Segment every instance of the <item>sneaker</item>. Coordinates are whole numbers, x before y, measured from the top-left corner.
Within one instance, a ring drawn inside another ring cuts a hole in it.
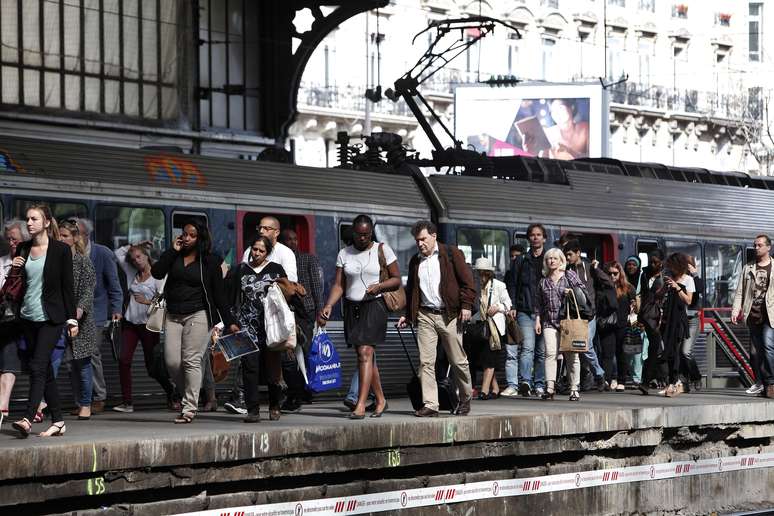
[[[126,413],[132,413],[134,412],[133,405],[123,403],[117,406],[114,406],[112,410],[119,412]]]
[[[616,392],[624,392],[626,388],[625,384],[621,383],[619,385],[618,383],[615,389]]]
[[[609,385],[609,390],[612,391],[616,391],[618,386],[618,383],[616,379],[612,379]]]
[[[518,391],[512,387],[509,386],[499,394],[502,396],[508,398],[513,398],[518,396]]]
[[[531,394],[531,388],[529,384],[525,382],[524,382],[519,385],[519,394],[524,397],[529,397]]]
[[[230,413],[234,414],[238,414],[242,415],[247,414],[247,410],[245,406],[241,403],[237,401],[229,401],[224,404],[225,410]]]
[[[545,394],[545,390],[542,387],[538,387],[534,389],[534,394],[536,397],[543,398],[541,397]]]
[[[750,395],[756,396],[760,394],[764,389],[763,385],[759,383],[755,383],[749,388],[745,391],[745,394]]]
[[[609,388],[608,385],[603,376],[598,376],[595,380],[596,387],[598,392],[603,392]]]

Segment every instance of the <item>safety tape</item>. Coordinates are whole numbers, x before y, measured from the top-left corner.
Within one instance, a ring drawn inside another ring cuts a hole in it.
[[[774,467],[774,453],[759,454],[644,465],[515,479],[506,479],[358,495],[343,497],[279,503],[186,513],[178,516],[300,516],[307,514],[327,516],[363,514],[515,496],[519,496],[645,481],[667,479]]]

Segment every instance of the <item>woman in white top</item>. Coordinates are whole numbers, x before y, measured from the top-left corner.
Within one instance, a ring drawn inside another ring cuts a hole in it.
[[[494,268],[489,259],[482,257],[476,260],[474,268],[479,275],[481,287],[479,305],[479,319],[488,323],[490,336],[487,342],[480,343],[482,347],[479,357],[481,366],[483,370],[483,378],[479,396],[482,401],[499,397],[499,386],[494,373],[506,340],[506,314],[511,308],[511,300],[504,283],[494,278]]]
[[[326,304],[322,310],[318,322],[323,327],[331,314],[333,305],[344,295],[344,329],[347,346],[357,348],[359,371],[359,390],[357,403],[349,418],[362,420],[365,416],[366,402],[370,389],[376,394],[375,410],[371,417],[379,417],[388,407],[381,387],[379,371],[374,359],[374,348],[385,342],[388,311],[381,293],[400,288],[401,280],[396,256],[388,245],[373,241],[373,223],[369,216],[359,215],[352,221],[353,244],[341,250],[338,255],[335,279]],[[389,278],[380,283],[380,254],[383,254]]]
[[[129,300],[124,316],[122,327],[122,342],[119,360],[119,372],[123,403],[112,409],[119,412],[133,412],[132,385],[131,367],[134,353],[139,342],[142,346],[145,365],[149,376],[157,381],[165,391],[170,410],[180,410],[179,401],[174,400],[174,388],[164,368],[154,368],[154,348],[159,344],[160,338],[159,334],[148,330],[145,326],[148,319],[147,311],[152,299],[163,291],[163,280],[157,280],[151,276],[151,260],[149,252],[152,243],[147,241],[134,245],[126,245],[116,250],[115,255],[126,276],[129,293]]]
[[[683,342],[690,335],[687,314],[687,306],[691,304],[696,289],[694,279],[689,273],[689,260],[687,255],[683,253],[672,253],[665,262],[665,268],[672,274],[665,279],[665,285],[667,292],[664,303],[661,328],[664,350],[658,361],[661,373],[669,381],[666,388],[662,393],[668,397],[673,397],[685,392],[680,376],[681,370],[685,368],[681,351]]]

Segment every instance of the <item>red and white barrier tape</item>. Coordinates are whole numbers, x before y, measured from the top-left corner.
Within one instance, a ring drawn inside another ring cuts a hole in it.
[[[472,501],[502,497],[518,496],[644,481],[667,479],[708,474],[774,467],[774,453],[759,454],[645,465],[559,474],[517,479],[505,479],[453,485],[431,487],[342,497],[209,510],[189,513],[179,516],[301,516],[305,514],[326,515],[353,515]]]

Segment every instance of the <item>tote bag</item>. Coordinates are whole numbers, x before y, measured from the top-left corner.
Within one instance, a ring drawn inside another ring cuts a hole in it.
[[[570,306],[569,299],[567,303],[566,318],[560,321],[560,332],[559,352],[588,352],[588,341],[589,333],[588,326],[589,322],[581,318],[578,304],[572,289],[568,295],[571,299],[576,309],[577,318],[571,318],[570,313]]]
[[[318,393],[341,387],[342,382],[341,363],[338,353],[333,343],[326,333],[324,329],[318,329],[312,341],[307,362],[308,388],[313,392]]]

